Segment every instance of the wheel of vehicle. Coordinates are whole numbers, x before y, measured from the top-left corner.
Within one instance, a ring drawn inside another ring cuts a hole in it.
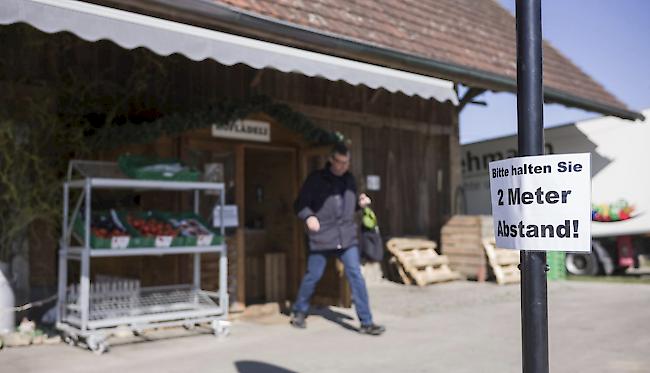
[[[592,253],[585,254],[581,253],[567,253],[565,261],[566,268],[568,273],[573,275],[586,276],[593,276],[598,274],[599,270],[599,266],[598,259],[596,255]]]

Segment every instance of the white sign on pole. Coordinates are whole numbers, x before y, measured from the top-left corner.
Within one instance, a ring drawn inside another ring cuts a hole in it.
[[[237,120],[225,126],[212,125],[212,136],[221,138],[236,139],[263,142],[270,142],[271,138],[271,132],[270,123],[257,120]]]
[[[591,248],[591,212],[590,153],[522,157],[490,162],[489,168],[491,200],[495,234],[497,247],[521,250],[589,252]]]

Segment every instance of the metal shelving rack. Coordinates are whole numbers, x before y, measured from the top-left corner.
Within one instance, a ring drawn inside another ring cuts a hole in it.
[[[128,179],[121,173],[116,163],[74,160],[70,162],[67,179],[63,186],[63,233],[60,241],[57,314],[57,328],[63,332],[65,340],[72,345],[82,341],[89,348],[98,353],[104,353],[108,347],[107,339],[119,328],[127,327],[136,334],[146,329],[168,326],[184,326],[189,328],[201,323],[210,323],[215,335],[220,336],[229,334],[227,318],[228,310],[227,275],[227,250],[225,244],[209,246],[132,248],[120,249],[93,249],[90,244],[92,190],[103,189],[189,191],[194,193],[194,213],[199,214],[201,191],[215,191],[218,195],[222,222],[225,199],[224,183],[161,181]],[[192,284],[145,288],[139,288],[139,281],[118,281],[111,283],[90,283],[90,266],[91,258],[187,254],[194,256]],[[215,292],[201,290],[201,257],[202,253],[219,253],[219,290]],[[83,207],[84,236],[79,238],[83,246],[72,246],[74,221]],[[68,285],[68,261],[80,261],[80,276],[78,284]],[[70,193],[72,189],[82,190],[74,207],[70,208]],[[225,231],[222,223],[220,230],[221,236],[225,240]]]

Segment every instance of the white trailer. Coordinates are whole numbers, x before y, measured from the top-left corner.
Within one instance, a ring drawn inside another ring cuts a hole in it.
[[[545,129],[545,150],[547,154],[577,153],[588,152],[592,153],[592,225],[593,249],[591,255],[568,253],[566,263],[569,273],[580,275],[610,274],[638,264],[638,255],[650,253],[650,118],[650,108],[642,112],[647,120],[634,122],[611,117],[602,117]],[[488,162],[516,156],[517,137],[514,135],[495,139],[463,145],[461,154],[463,178],[462,192],[457,203],[460,210],[468,214],[491,214],[488,171]]]

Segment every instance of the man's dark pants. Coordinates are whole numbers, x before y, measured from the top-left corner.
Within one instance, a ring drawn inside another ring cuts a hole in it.
[[[341,249],[317,251],[310,251],[307,263],[307,271],[301,283],[296,301],[293,307],[293,311],[307,314],[309,310],[309,301],[315,290],[317,283],[321,278],[325,269],[328,257],[333,255],[338,257],[343,263],[346,276],[349,282],[352,293],[352,299],[359,319],[362,325],[369,325],[373,323],[369,303],[368,293],[365,282],[360,270],[360,254],[357,246],[352,246],[346,249]]]

